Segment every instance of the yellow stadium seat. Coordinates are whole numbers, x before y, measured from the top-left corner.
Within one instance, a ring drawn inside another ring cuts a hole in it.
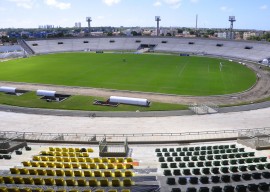
[[[58,147],[56,147],[55,150],[57,152],[62,152],[62,149]]]
[[[59,156],[56,156],[55,158],[57,162],[63,162],[63,158]]]
[[[63,157],[63,162],[70,162],[72,160],[68,157]]]
[[[73,152],[69,152],[69,157],[76,157],[76,154]]]
[[[95,157],[94,159],[93,157],[94,163],[101,163],[101,159],[97,157]]]
[[[103,178],[99,180],[101,186],[106,187],[104,186],[109,186],[109,182],[107,178]]]
[[[71,189],[71,190],[68,191],[70,192],[80,192],[80,191],[75,189]]]
[[[55,164],[52,162],[47,162],[47,167],[50,168],[55,168]]]
[[[133,159],[129,157],[127,159],[126,157],[126,162],[133,162]]]
[[[45,185],[47,185],[51,186],[55,184],[55,182],[53,178],[44,178]]]
[[[129,170],[127,170],[124,172],[124,176],[127,177],[132,177],[133,176],[133,172]]]
[[[19,168],[19,171],[21,175],[29,175],[29,173],[28,169],[24,168]]]
[[[130,189],[122,189],[121,192],[131,192]]]
[[[58,162],[56,162],[55,165],[56,168],[64,168],[64,165],[62,163]]]
[[[117,159],[112,157],[113,158],[108,159],[110,160],[110,163],[117,163]]]
[[[115,178],[113,179],[112,180],[112,186],[117,187],[121,186],[121,183],[119,179]]]
[[[49,156],[48,159],[48,161],[56,161],[56,158],[52,156]]]
[[[74,176],[74,174],[72,170],[64,170],[65,174],[65,176],[72,177]]]
[[[78,160],[77,158],[78,162],[82,162],[80,163],[85,162],[85,158],[81,157],[79,157]]]
[[[109,163],[107,165],[108,170],[109,169],[114,169],[115,168],[114,165],[115,164]]]
[[[31,185],[34,184],[33,178],[31,177],[24,177],[23,179],[25,184]]]
[[[110,170],[106,170],[103,172],[104,176],[105,177],[112,177],[112,172]]]
[[[69,157],[69,153],[67,152],[62,152],[62,156],[65,157]]]
[[[0,176],[0,184],[4,183],[4,181],[2,176]]]
[[[90,169],[97,169],[97,165],[94,163],[90,163],[89,165]]]
[[[75,148],[75,152],[80,152],[80,148]]]
[[[46,151],[46,155],[49,156],[55,156],[55,152],[48,151],[47,153]]]
[[[117,161],[119,163],[124,163],[125,161],[125,159],[123,158],[118,158]]]
[[[89,153],[93,153],[95,151],[91,148],[88,148],[87,151]]]
[[[55,148],[53,147],[49,147],[49,151],[55,151]]]
[[[39,167],[39,162],[29,162],[31,163],[31,167]]]
[[[8,192],[20,192],[19,188],[15,187],[10,187],[9,189],[8,187]]]
[[[114,175],[116,177],[122,177],[122,172],[119,170],[115,170]]]
[[[84,190],[81,192],[92,192],[90,189],[88,190]]]
[[[13,177],[9,176],[3,176],[4,183],[7,184],[14,184],[14,182]]]
[[[18,168],[10,168],[10,173],[13,174],[20,174],[20,172]]]
[[[69,148],[69,152],[75,152],[75,149],[73,148]]]
[[[95,192],[105,192],[105,190],[103,189],[96,189]]]
[[[28,188],[22,188],[21,187],[20,192],[32,192],[32,189]]]
[[[95,170],[94,173],[94,177],[102,177],[102,172],[98,170]]]
[[[118,163],[117,165],[116,163],[116,168],[119,169],[124,169],[125,168],[123,164]]]
[[[78,186],[87,186],[88,184],[86,180],[82,178],[81,178],[77,180]]]
[[[108,190],[108,192],[118,192],[118,190],[116,189],[112,189]]]
[[[38,173],[36,169],[28,169],[30,175],[38,175]]]
[[[24,184],[23,178],[18,176],[17,177],[13,177],[14,183],[17,184]]]
[[[36,185],[44,185],[44,181],[43,178],[33,178],[35,186]]]
[[[71,163],[73,169],[77,169],[81,167],[80,166],[78,163]]]
[[[92,172],[87,170],[85,171],[84,172],[84,177],[92,177]]]
[[[109,161],[109,159],[105,157],[104,157],[101,159],[102,163],[108,163]]]
[[[47,155],[48,154],[47,151],[41,151],[40,154],[43,155]]]
[[[75,157],[83,157],[82,153],[80,152],[76,152],[75,155]]]
[[[57,176],[65,176],[65,172],[62,170],[55,170]]]
[[[93,159],[89,157],[86,157],[85,160],[87,163],[93,163]]]
[[[81,164],[81,169],[89,169],[89,165],[86,163],[81,163],[80,166]]]
[[[83,175],[81,170],[74,170],[73,173],[74,171],[74,176],[77,177],[82,177]]]
[[[58,186],[65,186],[65,180],[62,178],[55,178],[55,184]]]
[[[131,186],[133,184],[131,179],[129,178],[124,178],[123,181],[123,185],[126,186]]]
[[[76,186],[76,181],[74,180],[75,179],[70,178],[66,179],[66,185],[69,186]]]
[[[71,162],[78,162],[78,161],[77,157],[72,157],[70,158]]]
[[[23,161],[22,163],[24,167],[30,167],[31,165],[30,161]]]
[[[93,178],[92,178],[90,179],[89,180],[89,186],[94,187],[94,186],[98,186],[98,182],[97,179]]]
[[[40,157],[41,161],[48,161],[48,157],[46,156],[42,156]]]
[[[83,152],[82,155],[84,157],[89,157],[89,154],[87,152]]]
[[[42,176],[46,175],[46,170],[44,169],[37,169],[37,171],[38,175],[42,175]]]
[[[54,191],[56,192],[68,192],[64,189],[58,189],[56,190]]]
[[[66,168],[67,169],[68,168],[72,168],[72,167],[71,163],[63,163],[65,169]]]
[[[103,163],[99,163],[98,166],[99,169],[107,169],[107,166]]]
[[[44,192],[55,192],[54,189],[46,189],[44,190],[42,191]]]
[[[62,148],[62,152],[69,152],[68,148]]]
[[[128,163],[125,165],[126,169],[133,169],[133,165]]]
[[[39,162],[39,166],[45,168],[47,167],[47,163],[45,162]]]
[[[59,157],[63,156],[62,153],[63,152],[54,152],[54,156]]]
[[[8,192],[8,191],[7,187],[0,187],[0,192]]]
[[[47,171],[46,169],[47,175],[48,176],[56,176],[56,174],[55,170],[49,169]]]

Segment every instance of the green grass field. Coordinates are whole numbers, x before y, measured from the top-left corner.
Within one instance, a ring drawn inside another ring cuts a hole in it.
[[[81,53],[63,53],[59,54],[51,54],[22,59],[13,60],[0,63],[0,81],[9,81],[48,84],[102,88],[148,92],[152,92],[183,95],[195,95],[197,96],[227,94],[239,92],[249,89],[256,81],[256,76],[254,72],[246,67],[233,62],[225,60],[202,57],[184,57],[168,55],[151,55],[145,54],[141,55],[131,54],[103,54]],[[220,62],[224,63],[220,72]]]

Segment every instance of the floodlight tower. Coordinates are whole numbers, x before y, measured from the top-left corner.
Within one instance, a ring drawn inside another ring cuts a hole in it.
[[[88,28],[90,36],[91,34],[91,24],[92,20],[91,17],[86,17],[86,21],[88,24]]]
[[[161,35],[160,34],[159,21],[160,23],[161,19],[160,16],[155,16],[155,20],[157,23],[157,36]]]
[[[235,16],[229,16],[229,21],[231,22],[230,31],[230,39],[233,39],[233,23],[236,21]]]

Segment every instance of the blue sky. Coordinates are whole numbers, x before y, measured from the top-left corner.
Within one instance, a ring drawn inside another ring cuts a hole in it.
[[[237,20],[235,24],[235,28],[242,29],[251,29],[270,30],[270,0],[0,0],[0,28],[15,27],[36,28],[40,25],[47,25],[47,24],[64,27],[73,27],[76,22],[81,22],[83,26],[87,26],[85,19],[86,15],[92,17],[92,26],[113,26],[117,27],[122,26],[155,26],[154,16],[159,15],[162,20],[160,25],[166,27],[195,27],[195,14],[199,15],[198,27],[221,28],[229,28],[228,16],[235,15]]]

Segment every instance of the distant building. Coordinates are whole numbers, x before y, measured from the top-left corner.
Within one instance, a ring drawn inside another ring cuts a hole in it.
[[[219,32],[217,33],[217,37],[223,39],[230,39],[230,32],[226,31],[224,32]],[[235,38],[235,32],[233,32],[232,37],[234,40]]]
[[[259,36],[260,35],[255,32],[244,32],[243,35],[243,39],[246,40],[247,40],[251,37]]]
[[[76,22],[75,24],[75,28],[81,28],[81,22]]]
[[[39,25],[39,29],[53,29],[54,27],[54,25]]]

